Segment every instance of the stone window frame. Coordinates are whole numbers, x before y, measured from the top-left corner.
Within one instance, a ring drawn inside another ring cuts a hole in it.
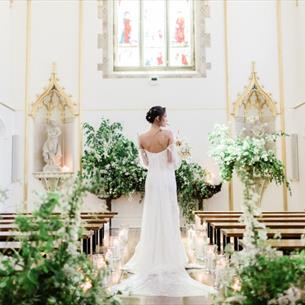
[[[211,64],[206,59],[206,48],[210,46],[210,34],[206,32],[206,18],[210,17],[210,7],[207,0],[194,0],[195,26],[195,64],[196,68],[192,71],[188,70],[182,71],[169,70],[159,71],[138,71],[134,70],[120,71],[113,71],[113,0],[98,0],[98,18],[100,21],[101,31],[98,35],[98,48],[101,53],[101,61],[98,63],[97,68],[102,74],[103,78],[146,78],[150,76],[154,76],[170,78],[203,78],[207,77],[207,70],[211,69]]]

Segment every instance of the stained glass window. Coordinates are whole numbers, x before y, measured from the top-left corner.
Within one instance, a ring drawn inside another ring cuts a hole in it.
[[[195,54],[194,39],[195,35],[194,16],[194,4],[195,0],[113,0],[113,23],[114,27],[113,44],[113,71],[127,71],[134,70],[136,71],[183,70],[195,71]]]

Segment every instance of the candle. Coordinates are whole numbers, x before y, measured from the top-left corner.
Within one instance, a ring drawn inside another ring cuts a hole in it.
[[[112,284],[117,284],[120,280],[121,276],[121,272],[120,270],[116,270],[116,271],[112,273]]]
[[[206,246],[208,245],[208,242],[207,237],[204,232],[200,232],[196,238],[196,248],[195,246],[196,257],[199,259],[204,259]]]
[[[195,257],[194,253],[190,248],[187,252],[187,253],[189,260],[190,263],[195,263],[196,260]]]
[[[219,255],[217,258],[216,264],[215,275],[215,282],[214,284],[215,288],[219,288],[221,277],[222,279],[222,275],[223,271],[227,264],[227,260],[226,259],[223,255]]]
[[[104,247],[107,248],[110,246],[110,239],[108,235],[106,233],[105,236],[103,240]]]
[[[92,286],[92,284],[89,279],[86,279],[86,281],[83,285],[82,283],[82,288],[84,292],[85,292],[91,288]]]
[[[201,258],[203,257],[204,249],[205,244],[204,243],[203,239],[199,238],[197,238],[196,241],[196,257],[200,259]]]
[[[206,232],[207,235],[207,223],[205,220],[202,225],[202,229],[205,233]]]
[[[221,256],[221,257],[217,259],[217,266],[222,269],[226,267],[227,263],[227,261],[225,257],[223,256]]]
[[[119,240],[124,244],[128,242],[128,229],[126,228],[124,228],[120,230],[119,235]]]
[[[65,164],[62,168],[62,171],[65,172],[69,172],[70,170],[71,169],[67,166]]]
[[[106,267],[106,263],[104,259],[103,255],[99,254],[95,255],[93,257],[93,262],[94,266],[98,269],[101,269]]]
[[[216,245],[208,245],[207,248],[207,268],[210,273],[214,272],[215,271],[216,255]]]
[[[112,249],[108,249],[105,255],[105,258],[108,263],[111,264],[111,263],[113,259],[113,254],[111,250]]]
[[[195,245],[195,231],[191,228],[190,228],[187,233],[188,245],[191,249],[194,249]]]
[[[117,260],[120,259],[120,249],[121,251],[120,243],[118,239],[114,239],[113,241],[113,245],[112,249],[113,253],[113,258]]]
[[[240,291],[241,289],[241,285],[240,281],[238,277],[235,277],[233,280],[232,289],[235,291]]]
[[[197,215],[195,215],[195,226],[196,230],[201,230],[202,229],[201,220],[199,216]]]

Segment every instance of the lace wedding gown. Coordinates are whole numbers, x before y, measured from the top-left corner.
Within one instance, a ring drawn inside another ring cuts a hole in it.
[[[140,240],[135,249],[135,253],[123,268],[135,274],[130,276],[130,278],[111,288],[112,292],[116,292],[120,291],[125,294],[152,296],[170,296],[174,297],[191,296],[204,296],[213,291],[211,287],[202,284],[192,279],[186,271],[187,258],[181,238],[180,229],[179,211],[178,207],[175,174],[175,170],[178,164],[174,145],[170,145],[167,149],[159,153],[153,153],[141,150],[142,159],[148,170],[145,187],[145,195],[142,222]]]

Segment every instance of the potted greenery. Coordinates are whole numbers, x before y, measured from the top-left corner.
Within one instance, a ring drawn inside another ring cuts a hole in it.
[[[85,142],[85,147],[82,159],[82,176],[91,186],[89,191],[105,201],[109,210],[111,210],[111,203],[113,199],[136,192],[144,192],[144,183],[146,175],[146,170],[140,166],[139,161],[138,149],[135,144],[122,134],[122,125],[117,122],[112,123],[107,119],[102,119],[100,124],[97,129],[87,123],[84,124]]]

